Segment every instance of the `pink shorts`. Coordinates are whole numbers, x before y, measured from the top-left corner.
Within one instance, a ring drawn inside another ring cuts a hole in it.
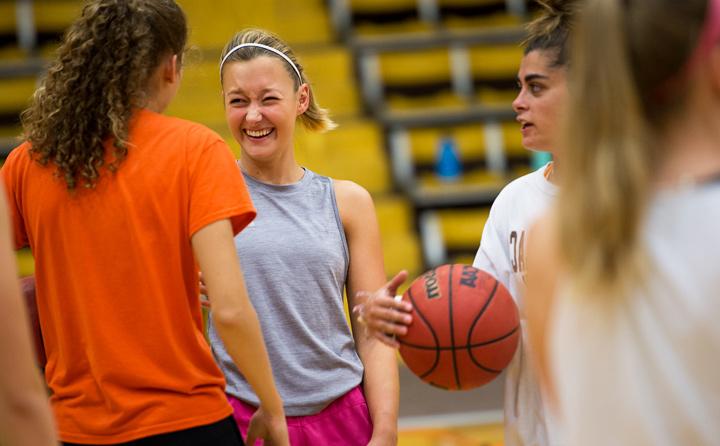
[[[372,435],[373,427],[365,398],[359,385],[333,402],[317,414],[305,416],[288,416],[287,421],[290,444],[294,446],[313,446],[320,445],[335,446],[366,446]],[[233,415],[244,438],[246,439],[249,420],[257,408],[227,394],[228,400],[233,408]],[[257,444],[264,444],[261,440]]]

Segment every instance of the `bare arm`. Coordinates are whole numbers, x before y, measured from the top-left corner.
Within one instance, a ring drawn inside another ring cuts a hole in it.
[[[350,308],[354,307],[354,295],[360,290],[376,290],[384,285],[385,277],[379,229],[372,199],[367,191],[354,183],[345,181],[335,181],[335,188],[338,204],[350,252],[350,264],[347,285],[347,292]],[[365,368],[364,390],[374,427],[370,445],[393,445],[397,443],[397,421],[399,401],[399,387],[398,364],[395,351],[371,336],[357,320],[357,315],[352,315],[351,323],[359,355]]]
[[[8,218],[6,212],[4,191],[0,187],[0,318],[0,339],[4,340],[0,353],[0,442],[3,446],[24,445],[57,445],[54,423],[40,375],[36,366],[28,323],[27,311],[21,299],[14,254],[11,245]]]
[[[212,315],[214,324],[228,352],[259,398],[260,402],[259,416],[262,418],[259,436],[274,439],[273,445],[284,445],[288,444],[283,405],[274,383],[269,360],[257,315],[249,299],[239,262],[234,247],[232,230],[229,220],[220,220],[206,226],[195,233],[191,239],[196,258],[203,273],[203,278],[213,310]],[[248,433],[248,443],[252,445],[251,438],[251,432]]]
[[[551,403],[555,403],[555,398],[550,369],[548,342],[548,332],[550,325],[551,308],[553,303],[559,269],[558,244],[555,222],[551,214],[546,214],[535,223],[528,235],[527,256],[527,285],[525,297],[525,307],[528,319],[529,341],[532,346],[531,353],[539,375],[544,394],[548,397]]]

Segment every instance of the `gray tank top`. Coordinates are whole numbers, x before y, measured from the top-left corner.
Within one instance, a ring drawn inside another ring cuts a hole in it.
[[[295,184],[278,186],[262,183],[245,174],[245,179],[257,211],[257,218],[234,239],[250,296],[259,318],[272,366],[274,377],[288,416],[302,416],[316,413],[360,383],[364,372],[344,313],[343,294],[349,263],[348,249],[331,179],[316,174],[306,169],[303,178]],[[253,405],[258,405],[258,399],[229,356],[212,323],[209,327],[209,335],[215,356],[227,379],[226,392]]]

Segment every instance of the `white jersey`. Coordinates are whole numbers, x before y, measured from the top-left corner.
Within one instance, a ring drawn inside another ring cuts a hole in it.
[[[589,446],[601,445],[664,446],[686,445],[703,446],[720,444],[720,248],[720,183],[661,193],[652,203],[642,233],[651,270],[649,281],[626,298],[614,299],[608,296],[591,299],[562,292],[557,295],[549,334],[551,367],[567,444]]]
[[[538,217],[548,209],[557,193],[557,188],[546,179],[546,174],[553,166],[549,164],[508,184],[500,193],[492,205],[489,217],[485,225],[480,245],[473,266],[486,271],[495,276],[509,291],[519,306],[521,318],[521,342],[513,359],[506,370],[505,395],[504,400],[505,446],[547,446],[559,444],[555,440],[554,429],[550,428],[549,414],[540,393],[539,382],[529,362],[526,321],[523,309],[523,301],[525,274],[525,247],[527,243],[527,232]]]

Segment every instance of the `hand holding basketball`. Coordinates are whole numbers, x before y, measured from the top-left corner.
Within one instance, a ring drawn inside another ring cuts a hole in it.
[[[408,302],[404,302],[395,298],[399,286],[406,280],[408,275],[406,271],[401,271],[381,288],[373,293],[362,291],[355,294],[356,304],[353,308],[353,312],[368,331],[371,336],[392,347],[396,348],[400,346],[395,339],[395,336],[405,334],[412,319],[409,313],[412,309],[412,305]]]
[[[464,390],[483,385],[493,380],[509,363],[514,355],[520,336],[520,329],[518,309],[506,288],[488,273],[468,265],[441,265],[415,279],[402,298],[412,304],[415,317],[406,334],[398,337],[400,354],[410,370],[427,383],[449,390]]]

